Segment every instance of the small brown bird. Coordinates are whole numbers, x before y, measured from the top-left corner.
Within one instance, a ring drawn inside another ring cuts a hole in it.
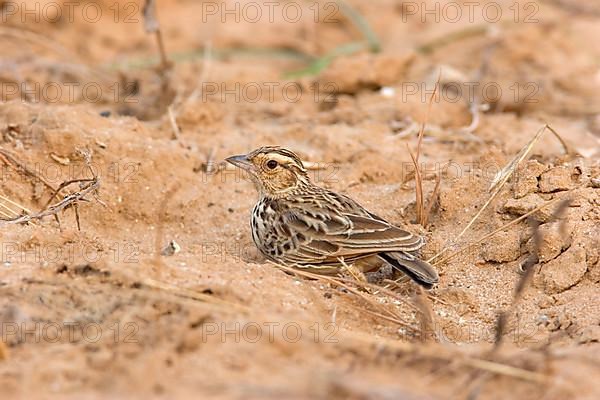
[[[315,185],[310,181],[306,169],[297,155],[284,148],[271,146],[259,148],[246,155],[231,156],[225,160],[248,172],[259,193],[259,200],[252,211],[251,228],[254,243],[267,258],[296,268],[306,269],[323,274],[332,274],[340,271],[343,262],[350,263],[364,272],[377,269],[386,263],[401,271],[425,288],[431,288],[438,280],[438,274],[430,264],[418,258],[415,252],[425,244],[422,238],[392,225],[364,208],[348,197]]]

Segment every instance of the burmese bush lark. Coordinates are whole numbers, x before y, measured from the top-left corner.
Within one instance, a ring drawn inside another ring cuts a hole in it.
[[[438,282],[438,275],[432,266],[417,257],[416,251],[425,244],[422,238],[390,224],[348,197],[315,185],[310,180],[302,161],[291,150],[270,146],[257,149],[246,155],[231,156],[225,160],[248,172],[259,193],[259,200],[252,211],[251,224],[252,239],[261,252],[269,259],[292,267],[310,270],[317,273],[332,274],[340,271],[344,263],[353,265],[363,272],[375,270],[386,263],[401,271],[427,289]]]

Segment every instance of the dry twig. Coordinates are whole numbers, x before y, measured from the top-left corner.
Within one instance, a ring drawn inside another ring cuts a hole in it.
[[[95,193],[101,184],[97,178],[92,179],[81,179],[68,182],[68,184],[76,182],[81,182],[80,190],[65,196],[62,200],[55,204],[44,208],[43,210],[37,213],[28,215],[22,215],[18,217],[6,220],[0,220],[0,225],[23,223],[27,223],[36,220],[40,220],[47,216],[57,216],[60,212],[70,207],[74,207],[79,228],[79,217],[76,207],[78,202],[83,201],[87,201],[86,195]]]
[[[169,74],[173,66],[172,62],[168,59],[160,26],[156,14],[156,0],[145,0],[143,11],[144,19],[144,27],[146,32],[150,34],[154,34],[157,44],[161,61],[158,67],[158,71],[161,81],[161,92],[165,93],[169,92],[171,82]]]

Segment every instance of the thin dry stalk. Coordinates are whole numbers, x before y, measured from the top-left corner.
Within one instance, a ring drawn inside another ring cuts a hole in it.
[[[13,218],[16,216],[13,214],[9,214],[1,210],[0,211],[0,215],[1,215],[6,218],[9,219]]]
[[[533,147],[541,137],[546,130],[548,126],[544,124],[532,138],[517,154],[495,177],[488,190],[489,192],[493,192],[491,198],[497,194],[502,187],[509,179],[522,161],[527,157]],[[465,230],[469,227],[468,225]]]
[[[167,109],[170,125],[172,129],[173,135],[173,140],[179,140],[179,139],[181,135],[181,131],[176,121],[176,118],[173,110],[173,106],[172,105],[167,108]]]
[[[413,154],[407,143],[407,148],[413,162],[415,170],[416,194],[416,216],[417,222],[423,226],[427,226],[428,215],[426,212],[425,202],[423,192],[423,178],[419,164],[419,159],[421,152],[422,142],[425,130],[431,112],[432,104],[440,84],[441,74],[441,70],[428,104],[427,112],[419,130],[417,146],[415,154]],[[433,196],[430,201],[432,204],[435,198]],[[432,206],[428,206],[427,209],[431,210]]]
[[[562,137],[549,125],[546,125],[547,129],[550,130],[559,141],[563,147],[564,150],[567,155],[571,155],[576,154],[576,150],[575,152]]]
[[[353,277],[355,281],[360,282],[367,282],[367,280],[364,274],[364,273],[357,268],[352,264],[349,265],[345,263],[343,257],[339,257],[338,260],[343,266],[346,272],[347,272]]]
[[[424,225],[425,227],[428,223],[429,218],[431,214],[431,212],[434,206],[438,201],[438,199],[441,181],[441,174],[437,173],[439,174],[436,174],[436,183],[433,191],[426,207],[424,217]]]
[[[83,178],[81,179],[77,179],[66,181],[61,183],[57,189],[55,189],[46,203],[44,207],[44,209],[48,207],[50,204],[55,198],[61,190],[67,187],[72,184],[77,183],[86,183],[94,180],[94,178],[92,179],[87,178]]]
[[[416,186],[415,191],[415,203],[416,219],[418,223],[423,225],[424,219],[424,209],[423,190],[422,185],[423,181],[420,169],[418,165],[418,158],[412,152],[407,143],[406,146],[413,163],[415,170],[415,182]],[[417,151],[417,153],[419,149],[419,145]]]
[[[146,0],[143,9],[145,33],[154,34],[158,46],[160,59],[159,71],[162,81],[163,89],[167,89],[169,87],[170,81],[168,73],[172,66],[172,63],[168,59],[160,26],[156,13],[156,0]]]
[[[14,206],[28,213],[31,213],[31,210],[30,210],[24,206],[15,202],[11,200],[7,197],[6,196],[0,195],[0,199],[1,199]]]
[[[20,213],[15,211],[6,205],[4,203],[0,202],[0,207],[4,209],[5,211],[0,210],[0,212],[4,214],[8,216],[10,218],[18,216]],[[12,203],[9,199],[4,196],[0,195],[0,200]],[[7,210],[9,214],[5,214],[6,212]]]

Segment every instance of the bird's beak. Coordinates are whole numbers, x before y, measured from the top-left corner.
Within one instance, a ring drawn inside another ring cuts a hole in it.
[[[255,171],[255,167],[254,166],[247,157],[246,155],[235,155],[237,156],[233,156],[226,158],[226,161],[242,169],[243,170],[250,172],[254,172]]]

